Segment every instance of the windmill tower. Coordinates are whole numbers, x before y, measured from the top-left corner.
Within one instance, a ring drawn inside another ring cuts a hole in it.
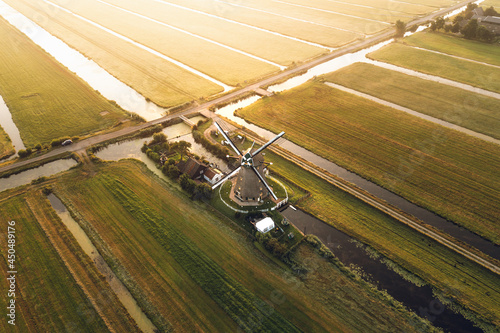
[[[265,149],[284,135],[286,132],[282,132],[257,150],[250,148],[243,153],[237,148],[217,122],[214,122],[217,128],[234,151],[238,154],[240,166],[213,186],[212,189],[216,188],[222,184],[228,179],[237,174],[236,183],[232,190],[237,198],[243,202],[259,204],[262,200],[270,194],[276,200],[278,199],[270,187],[265,180],[264,171],[264,159],[261,153]]]

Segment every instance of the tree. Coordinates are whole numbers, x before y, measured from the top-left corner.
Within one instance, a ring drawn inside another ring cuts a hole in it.
[[[182,188],[186,191],[191,194],[193,194],[194,191],[196,186],[196,183],[192,180],[190,178],[187,174],[182,174],[179,179],[180,179],[180,184]]]
[[[452,27],[451,30],[451,32],[456,33],[458,33],[460,30],[460,24],[459,22],[455,22]]]
[[[165,142],[167,141],[167,137],[164,133],[160,132],[161,133],[155,133],[153,136],[153,143],[160,143]]]
[[[176,179],[179,177],[180,173],[180,171],[177,166],[176,166],[172,164],[165,164],[162,168],[163,173],[168,177],[172,179]]]
[[[461,31],[461,32],[467,40],[468,39],[475,39],[477,35],[478,23],[476,19],[471,19],[464,27]]]
[[[437,31],[438,30],[443,29],[444,25],[445,25],[445,21],[443,17],[438,17],[435,22],[436,26]]]
[[[458,15],[453,19],[453,23],[456,23],[461,21],[464,20],[464,17],[460,15]]]
[[[452,28],[452,26],[448,24],[444,26],[444,28],[445,32],[450,32]]]
[[[191,146],[191,143],[184,141],[177,141],[179,142],[175,142],[171,147],[171,149],[172,149],[180,154],[181,159],[182,161],[183,156],[187,154],[188,150]]]
[[[406,31],[406,23],[398,19],[395,25],[396,29],[396,32],[395,36],[398,37],[403,37]]]
[[[479,26],[477,29],[477,38],[481,40],[482,41],[489,42],[493,41],[494,37],[494,34],[485,27],[483,26]]]

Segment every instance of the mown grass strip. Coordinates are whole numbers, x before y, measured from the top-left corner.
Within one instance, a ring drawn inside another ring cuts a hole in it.
[[[500,138],[500,100],[466,91],[458,88],[414,77],[366,63],[356,63],[324,76],[325,80],[333,82],[341,85],[408,108],[421,113],[429,115],[495,138]]]
[[[368,55],[369,58],[407,68],[428,74],[438,76],[484,89],[496,92],[500,92],[500,80],[497,79],[500,77],[500,69],[439,54],[417,49],[398,43],[393,43]]]
[[[115,125],[129,117],[127,113],[107,100],[91,88],[82,80],[72,73],[2,18],[0,18],[0,37],[3,42],[3,46],[0,50],[0,66],[2,73],[0,80],[0,92],[12,115],[13,120],[17,126],[25,146],[32,147],[39,143],[48,143],[53,139],[65,136],[83,136]],[[12,50],[17,50],[14,57]]]

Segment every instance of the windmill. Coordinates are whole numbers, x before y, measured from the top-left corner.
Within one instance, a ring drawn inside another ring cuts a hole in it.
[[[215,125],[224,138],[238,156],[241,165],[213,186],[212,189],[216,188],[222,184],[228,179],[237,174],[238,174],[235,186],[233,188],[234,193],[241,201],[252,202],[258,202],[264,198],[269,194],[276,200],[278,199],[270,187],[265,180],[264,175],[264,162],[261,152],[284,135],[286,132],[282,132],[257,150],[253,151],[253,146],[243,153],[238,149],[218,123],[214,122]]]

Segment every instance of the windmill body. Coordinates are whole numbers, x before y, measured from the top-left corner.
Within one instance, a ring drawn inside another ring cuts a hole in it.
[[[217,122],[214,123],[216,127],[239,157],[240,166],[213,186],[212,189],[216,188],[233,176],[237,175],[236,182],[232,189],[235,197],[239,200],[246,203],[260,204],[269,194],[276,200],[278,199],[270,187],[265,180],[265,173],[264,175],[265,166],[264,159],[262,155],[263,150],[283,136],[285,132],[282,132],[263,146],[255,150],[251,148],[245,152],[241,153]]]

